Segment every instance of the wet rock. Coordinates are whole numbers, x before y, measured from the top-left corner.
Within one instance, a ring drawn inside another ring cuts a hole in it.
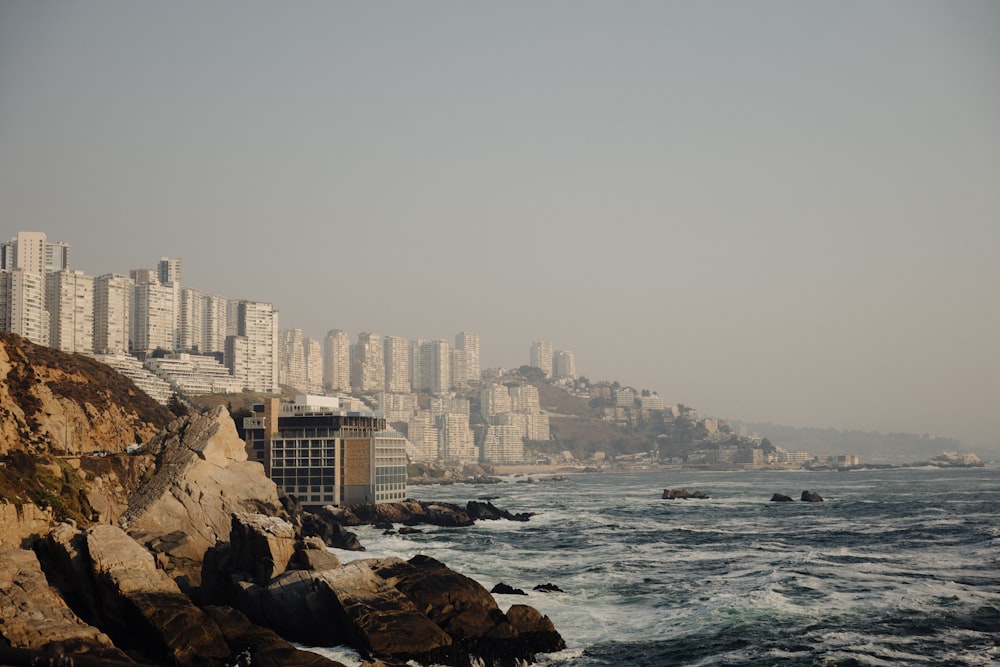
[[[498,520],[503,519],[507,520],[524,522],[529,520],[535,514],[526,512],[515,514],[503,509],[497,508],[490,502],[469,501],[466,508],[466,513],[474,520]]]
[[[709,499],[711,495],[698,491],[692,492],[685,488],[677,490],[673,489],[665,489],[662,494],[661,499],[671,499],[669,500],[680,499],[684,500],[689,499]]]
[[[769,501],[774,502],[792,502],[793,499],[789,496],[778,493],[774,493]]]
[[[824,500],[821,495],[813,491],[808,491],[806,490],[802,492],[801,501],[806,502],[823,502]]]
[[[540,584],[533,587],[533,590],[544,592],[565,592],[556,585],[549,583],[544,584]]]
[[[512,595],[522,595],[526,596],[527,594],[524,590],[513,587],[503,582],[499,582],[489,591],[493,594]]]

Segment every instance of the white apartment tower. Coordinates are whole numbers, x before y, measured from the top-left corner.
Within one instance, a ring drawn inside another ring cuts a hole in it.
[[[94,330],[93,335],[94,351],[100,354],[126,353],[129,351],[130,315],[133,286],[133,280],[122,274],[109,273],[94,278]]]
[[[439,456],[447,461],[462,463],[476,463],[479,458],[478,451],[475,445],[474,434],[470,427],[468,414],[444,413],[436,417],[436,422],[439,434]]]
[[[408,421],[408,439],[415,450],[412,455],[413,461],[433,461],[438,459],[439,432],[429,411],[419,410]]]
[[[349,335],[345,331],[337,329],[328,331],[323,343],[323,383],[329,392],[350,391],[350,376],[351,368],[350,353],[351,347]]]
[[[530,350],[530,366],[538,368],[542,370],[546,378],[552,377],[553,371],[553,348],[551,343],[536,341],[532,343]]]
[[[518,427],[509,425],[492,425],[487,426],[483,444],[483,460],[488,463],[499,464],[517,463],[524,460],[524,449],[522,435]]]
[[[279,392],[278,372],[279,358],[278,314],[271,303],[248,301],[239,301],[236,310],[237,336],[227,337],[226,350],[226,365],[235,376],[242,381],[245,389],[249,391],[275,393]]]
[[[139,282],[134,285],[131,303],[130,320],[131,333],[130,335],[132,353],[150,353],[159,348],[170,351],[174,350],[175,337],[174,300],[175,293],[172,287],[159,284],[155,279],[151,282]]]
[[[448,391],[451,379],[450,368],[450,347],[447,341],[443,340],[428,341],[420,339],[415,341],[411,344],[411,379],[413,391],[428,391],[434,393],[443,393]]]
[[[224,352],[227,333],[227,301],[224,297],[217,295],[203,296],[202,327],[202,351],[207,353]]]
[[[396,336],[387,336],[383,342],[385,378],[385,389],[390,392],[404,393],[410,391],[411,387],[409,352],[409,340]]]
[[[50,331],[49,314],[45,307],[45,282],[43,273],[14,268],[0,271],[0,330],[16,334],[40,345],[48,345]]]
[[[352,350],[351,361],[351,386],[353,390],[360,392],[376,392],[384,389],[385,377],[383,344],[381,335],[371,332],[363,332],[358,335],[358,339]]]
[[[322,345],[320,341],[312,338],[307,338],[303,340],[303,347],[305,355],[305,365],[306,383],[308,387],[308,393],[312,395],[321,395],[323,392],[323,360]]]
[[[567,378],[572,379],[576,377],[575,358],[574,354],[569,351],[560,350],[555,353],[553,373],[555,378]]]
[[[94,330],[94,278],[79,271],[61,270],[47,274],[46,280],[46,308],[49,313],[50,328],[49,337],[49,345],[65,352],[91,354],[94,350],[93,334]]]
[[[512,411],[510,394],[508,388],[504,385],[497,382],[490,382],[483,385],[480,390],[480,395],[481,413],[484,419],[488,420],[492,416]]]
[[[192,288],[183,288],[179,291],[180,305],[179,309],[180,315],[177,349],[184,351],[191,351],[204,352],[203,340],[204,330],[204,297],[200,290]]]
[[[455,335],[455,349],[461,352],[459,356],[464,357],[464,371],[460,380],[457,372],[453,371],[457,385],[462,384],[479,383],[481,367],[480,360],[480,340],[477,334],[461,332]]]
[[[305,355],[301,328],[281,330],[281,344],[279,380],[280,384],[291,386],[302,392],[307,391]]]

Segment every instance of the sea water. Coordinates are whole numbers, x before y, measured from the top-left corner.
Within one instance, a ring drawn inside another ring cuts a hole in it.
[[[567,481],[524,483],[525,477],[490,486],[412,486],[410,498],[461,503],[489,494],[499,508],[536,514],[528,522],[482,521],[469,528],[420,527],[423,533],[402,536],[367,527],[356,528],[366,552],[335,551],[341,559],[428,554],[490,589],[501,581],[529,595],[495,595],[502,610],[516,603],[528,603],[550,617],[568,645],[566,651],[538,657],[544,665],[572,667],[618,665],[1000,665],[1000,470],[991,467],[970,469],[896,469],[843,472],[800,471],[585,473],[569,475]],[[663,489],[684,487],[712,495],[708,500],[661,500]],[[360,663],[355,653],[338,648],[319,650],[351,666]],[[818,491],[824,503],[799,502],[802,490]],[[552,583],[564,592],[536,592],[532,587]],[[769,502],[775,491],[793,497],[795,502]]]

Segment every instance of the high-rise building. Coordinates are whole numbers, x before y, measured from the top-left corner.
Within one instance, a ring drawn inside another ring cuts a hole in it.
[[[480,459],[475,443],[473,432],[470,427],[468,414],[450,413],[442,413],[435,418],[439,434],[439,456],[446,461],[460,463],[475,463]]]
[[[486,428],[483,444],[483,459],[486,463],[499,464],[521,463],[524,459],[524,448],[521,431],[518,427],[511,425],[490,424]]]
[[[553,371],[554,377],[559,379],[566,378],[572,379],[576,377],[575,358],[574,354],[569,351],[560,350],[556,352],[554,358]]]
[[[192,288],[182,288],[179,293],[180,301],[180,324],[178,334],[178,349],[186,351],[194,351],[201,352],[205,350],[203,345],[205,304],[203,295],[199,290]]]
[[[351,387],[355,391],[364,393],[382,391],[385,387],[384,352],[382,338],[379,334],[371,332],[363,332],[358,335],[358,339],[352,350],[351,361]]]
[[[464,357],[464,368],[462,373],[452,370],[456,386],[479,383],[480,377],[480,340],[477,334],[461,332],[455,335],[455,349],[461,352],[460,357]],[[458,374],[462,375],[460,380]]]
[[[151,282],[137,282],[133,288],[130,317],[130,348],[133,353],[148,354],[158,349],[174,351],[175,338],[174,299],[175,293],[172,287],[162,285],[155,279]]]
[[[429,411],[425,410],[418,410],[410,419],[408,423],[408,437],[413,449],[411,457],[413,461],[433,461],[438,459],[439,435],[437,426]]]
[[[397,433],[386,429],[385,419],[370,413],[361,414],[341,408],[337,397],[297,396],[294,404],[282,403],[275,397],[253,407],[253,415],[244,419],[248,456],[261,462],[270,478],[286,493],[296,497],[306,508],[363,503],[376,503],[400,500],[406,497],[406,439]]]
[[[419,339],[411,343],[411,383],[414,391],[426,391],[434,393],[446,393],[450,387],[450,347],[447,341],[443,340],[430,341]]]
[[[553,371],[553,352],[552,343],[536,341],[532,343],[530,350],[530,366],[538,368],[542,370],[546,378],[552,377]]]
[[[279,359],[278,313],[271,303],[248,301],[239,301],[237,308],[237,336],[227,337],[226,352],[226,365],[234,375],[244,381],[244,388],[249,391],[275,393],[280,392],[278,375]]]
[[[48,345],[66,352],[91,354],[94,350],[93,336],[94,332],[94,277],[78,271],[61,270],[48,273],[46,280],[46,308],[49,313],[50,329]]]
[[[305,392],[307,387],[305,357],[305,352],[303,343],[302,330],[298,328],[281,330],[279,383],[293,387],[301,392]]]
[[[181,283],[181,258],[171,259],[164,257],[159,260],[157,267],[157,274],[159,282],[164,285],[168,285],[174,283]]]
[[[18,268],[0,270],[0,330],[16,334],[40,345],[48,345],[50,332],[49,314],[45,307],[45,281],[43,273]]]
[[[385,378],[384,386],[387,391],[401,393],[410,391],[411,387],[409,353],[409,343],[406,339],[396,336],[387,336],[383,342]]]
[[[202,335],[203,352],[208,353],[224,352],[228,328],[227,319],[227,301],[224,297],[217,295],[203,296]]]
[[[94,281],[94,351],[99,354],[110,354],[127,353],[129,349],[131,303],[134,283],[129,277],[121,274],[109,273],[97,277]]]
[[[305,338],[303,341],[303,347],[305,355],[305,363],[306,383],[308,387],[308,393],[314,395],[323,393],[323,360],[322,345],[320,341],[312,338]]]
[[[323,344],[323,382],[327,391],[335,392],[342,391],[349,391],[351,387],[350,377],[351,369],[351,362],[350,358],[351,348],[349,335],[345,331],[337,329],[328,331]]]

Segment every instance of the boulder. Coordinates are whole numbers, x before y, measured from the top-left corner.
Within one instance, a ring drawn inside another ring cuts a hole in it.
[[[566,648],[565,642],[556,630],[551,620],[532,607],[525,605],[513,605],[506,611],[506,617],[517,632],[519,642],[523,645],[524,650],[530,654],[556,652]]]
[[[491,594],[514,595],[521,595],[526,596],[527,594],[524,590],[513,587],[503,582],[498,582],[490,591]]]
[[[438,661],[445,655],[452,642],[449,636],[402,593],[373,571],[368,562],[355,560],[341,568],[318,573],[315,582],[322,599],[329,604],[338,620],[349,632],[352,646],[368,655],[406,662],[411,659],[427,663]]]
[[[565,592],[555,584],[547,583],[545,584],[540,584],[533,587],[533,590],[544,592]]]
[[[324,542],[316,537],[308,537],[303,539],[296,549],[295,559],[298,569],[318,571],[337,568],[341,566],[339,558],[333,553],[328,550]]]
[[[315,512],[304,512],[301,516],[301,534],[305,537],[319,537],[327,546],[352,551],[363,551],[364,548],[355,534],[344,529],[343,525],[360,525],[358,524],[343,524],[338,517],[344,516],[331,507],[324,507]]]
[[[801,495],[801,501],[806,502],[823,502],[823,499],[821,495],[813,491],[804,490]]]
[[[488,665],[528,663],[533,662],[536,653],[564,648],[563,641],[548,619],[532,608],[516,612],[531,620],[522,624],[526,631],[524,635],[498,607],[494,598],[486,589],[473,580],[450,569],[435,559],[419,554],[408,561],[397,559],[384,559],[373,564],[374,571],[403,593],[436,624],[448,634],[456,645],[453,656],[473,656]],[[446,664],[466,664],[460,661]]]
[[[66,603],[50,585],[34,552],[21,549],[8,549],[0,553],[0,644],[20,649],[32,649],[54,655],[63,653],[86,654],[97,659],[127,661],[127,656],[116,648],[108,635],[84,621],[71,610]]]
[[[661,499],[680,499],[684,500],[689,499],[709,499],[711,495],[698,491],[692,492],[685,488],[677,490],[673,489],[665,489],[662,494]]]
[[[217,625],[184,594],[170,576],[157,568],[154,556],[119,528],[104,525],[91,528],[86,533],[86,546],[100,600],[104,627],[119,648],[138,650],[157,662],[167,661],[182,667],[188,665],[223,664],[230,656],[227,646]]]
[[[231,567],[238,571],[248,573],[257,584],[265,585],[274,577],[285,571],[289,565],[296,550],[295,530],[291,524],[281,518],[247,513],[232,513],[231,520],[230,542],[231,546]]]
[[[236,665],[253,665],[253,667],[344,667],[341,663],[329,659],[314,652],[298,649],[271,630],[253,624],[241,613],[231,608],[211,606],[205,608],[206,614],[220,629],[230,650],[238,658]]]
[[[209,412],[175,420],[165,433],[147,445],[146,449],[154,453],[157,461],[155,474],[130,498],[128,509],[119,522],[133,537],[165,554],[164,565],[185,588],[199,586],[201,562],[207,549],[230,539],[231,514],[235,512],[257,513],[273,516],[283,513],[276,486],[265,474],[261,464],[247,460],[244,442],[238,436],[232,419],[223,405]]]
[[[778,493],[774,493],[769,501],[774,502],[791,502],[793,499],[789,496]]]
[[[502,519],[525,522],[529,520],[535,513],[519,513],[515,514],[503,509],[497,508],[490,502],[468,501],[466,509],[466,513],[474,520],[497,520]]]

